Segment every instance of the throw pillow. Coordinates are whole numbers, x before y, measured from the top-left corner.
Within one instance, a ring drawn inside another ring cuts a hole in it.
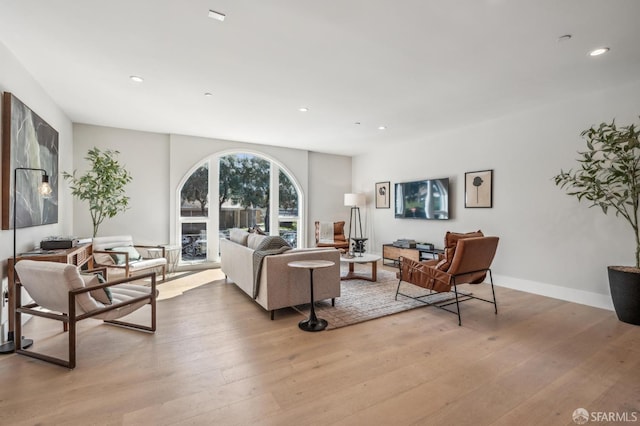
[[[106,305],[112,304],[113,299],[112,294],[109,288],[103,288],[90,291],[90,295],[96,300]],[[106,281],[101,273],[90,273],[82,272],[81,275],[82,278],[86,287],[91,287],[106,282]]]
[[[249,235],[247,243],[247,247],[254,250],[258,247],[267,236],[263,235],[260,235],[256,233],[249,234]]]
[[[231,241],[244,246],[248,246],[247,245],[248,238],[250,233],[242,229],[236,228],[232,228],[230,231],[229,238]]]
[[[252,228],[249,228],[248,231],[250,233],[256,233],[260,235],[268,235],[257,225]]]
[[[441,261],[436,264],[435,268],[442,271],[447,271],[451,265],[455,252],[456,247],[459,240],[469,238],[480,237],[484,236],[481,230],[475,232],[465,233],[461,233],[447,232],[444,239],[445,248],[444,251],[444,257]]]
[[[142,257],[138,251],[132,246],[125,246],[121,247],[116,247],[105,249],[108,251],[119,252],[121,253],[114,253],[110,254],[113,260],[116,265],[124,265],[126,261],[126,257],[124,253],[127,253],[129,258],[129,262],[133,261],[140,260]]]

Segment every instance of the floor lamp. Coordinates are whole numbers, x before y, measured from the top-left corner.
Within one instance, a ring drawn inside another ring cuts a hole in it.
[[[349,243],[353,238],[354,244],[354,250],[349,250],[349,252],[359,252],[361,257],[364,250],[364,242],[367,238],[363,238],[362,226],[359,206],[364,205],[365,203],[365,194],[361,193],[348,193],[344,195],[344,205],[351,207],[349,226],[349,235],[348,239]],[[354,230],[354,237],[352,238],[351,236],[354,225],[359,227]],[[359,237],[358,234],[358,228],[359,230]]]
[[[38,168],[29,168],[19,167],[14,170],[13,193],[13,265],[14,267],[13,282],[9,283],[9,293],[14,297],[8,297],[11,302],[9,308],[9,315],[14,315],[14,323],[15,321],[15,291],[17,291],[15,282],[16,278],[15,267],[17,257],[16,250],[17,242],[16,235],[17,224],[16,220],[17,214],[17,185],[18,171],[38,171],[42,172],[42,178],[41,183],[38,187],[38,192],[41,197],[46,198],[51,197],[52,189],[49,183],[49,177],[46,170]],[[7,343],[0,345],[0,354],[15,352],[14,330],[9,330]],[[33,340],[23,337],[21,347],[28,348],[33,344]]]

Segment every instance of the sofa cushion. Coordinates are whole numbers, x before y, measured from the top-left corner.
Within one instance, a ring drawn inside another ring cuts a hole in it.
[[[237,228],[233,228],[230,230],[230,234],[229,238],[231,241],[244,246],[247,246],[250,233],[242,229]]]
[[[267,236],[265,235],[261,235],[256,233],[253,233],[249,234],[246,246],[251,249],[254,250],[264,241]]]
[[[436,264],[435,268],[442,271],[446,271],[450,268],[455,252],[456,247],[459,240],[468,238],[483,237],[484,235],[481,230],[475,232],[463,233],[447,232],[444,239],[444,258]]]

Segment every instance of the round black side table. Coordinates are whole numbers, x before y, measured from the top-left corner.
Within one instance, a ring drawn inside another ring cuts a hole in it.
[[[295,261],[288,263],[288,266],[293,268],[308,269],[310,272],[310,295],[311,301],[310,315],[308,319],[301,321],[298,325],[301,330],[313,332],[324,330],[329,323],[325,320],[317,317],[315,311],[313,280],[313,273],[315,269],[330,267],[334,265],[335,263],[331,261],[321,260],[311,260],[307,261]]]

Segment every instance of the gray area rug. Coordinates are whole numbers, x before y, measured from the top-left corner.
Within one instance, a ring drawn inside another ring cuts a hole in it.
[[[394,273],[383,270],[378,270],[377,276],[378,282],[371,282],[363,280],[351,280],[341,281],[341,297],[336,298],[335,307],[331,306],[331,300],[318,301],[315,308],[317,317],[327,320],[329,324],[327,330],[334,329],[417,308],[427,306],[423,303],[398,294],[398,301],[394,300],[398,281]],[[403,282],[400,291],[411,296],[421,296],[428,293],[428,290]],[[422,299],[430,303],[440,302],[456,298],[453,292],[447,293],[434,293]],[[310,304],[295,306],[294,309],[308,318]]]

